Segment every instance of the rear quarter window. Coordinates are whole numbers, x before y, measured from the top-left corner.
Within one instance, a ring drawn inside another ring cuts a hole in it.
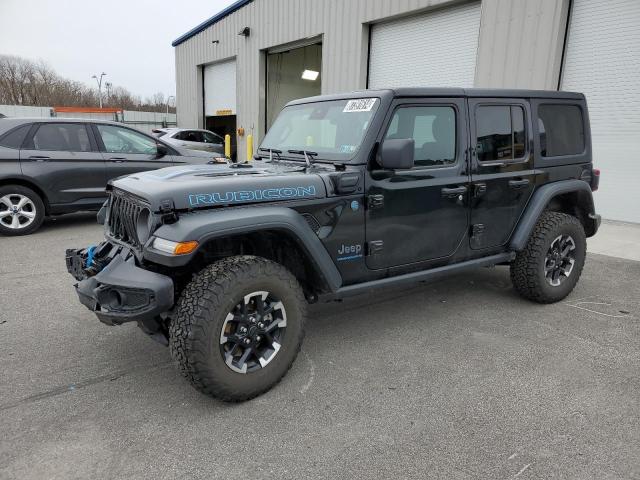
[[[542,104],[538,106],[538,124],[540,148],[541,155],[544,157],[550,157],[574,155],[578,155],[583,153],[585,149],[585,141],[584,122],[582,110],[578,105],[562,104]]]
[[[16,149],[20,149],[29,130],[32,124],[26,124],[13,129],[6,133],[0,136],[0,146]]]

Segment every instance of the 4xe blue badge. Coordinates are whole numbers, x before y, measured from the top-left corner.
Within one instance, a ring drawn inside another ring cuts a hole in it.
[[[354,260],[363,257],[362,250],[362,246],[359,244],[350,245],[346,245],[342,244],[338,250],[338,254],[337,261],[343,261]]]
[[[353,211],[357,211],[359,208],[359,202],[357,200],[353,200],[351,203],[351,208]]]

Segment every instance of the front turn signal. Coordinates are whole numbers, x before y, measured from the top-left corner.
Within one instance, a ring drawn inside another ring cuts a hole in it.
[[[186,242],[179,242],[176,246],[174,252],[175,255],[182,255],[191,253],[197,249],[198,245],[198,241],[188,241]]]
[[[199,242],[195,241],[175,242],[157,237],[153,241],[152,247],[160,251],[173,255],[182,255],[189,254],[196,250]]]

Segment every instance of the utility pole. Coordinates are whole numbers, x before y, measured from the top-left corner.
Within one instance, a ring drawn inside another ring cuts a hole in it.
[[[104,76],[108,75],[106,73],[102,72],[100,76],[93,75],[92,77],[94,80],[95,78],[98,85],[99,99],[99,105],[101,109],[103,107],[102,98],[101,87],[102,89],[102,82],[103,76]]]

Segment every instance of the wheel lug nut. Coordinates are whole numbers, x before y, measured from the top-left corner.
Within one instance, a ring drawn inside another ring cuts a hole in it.
[[[257,335],[255,339],[258,343],[261,339],[261,336],[259,335],[258,336]]]
[[[240,328],[240,332],[242,333],[246,333],[247,332],[247,328],[243,326],[243,327]]]
[[[263,327],[264,329],[264,325],[261,321],[259,324],[258,322],[258,327],[262,329]]]
[[[249,343],[250,345],[251,341],[249,338],[245,338],[244,341],[244,343],[248,345]]]

